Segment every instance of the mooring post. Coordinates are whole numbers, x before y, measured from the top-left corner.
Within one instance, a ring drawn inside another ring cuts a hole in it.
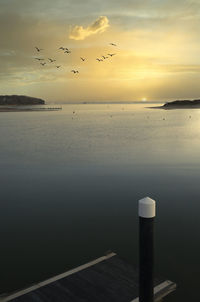
[[[154,291],[153,293],[154,286],[153,282],[154,276],[154,228],[155,206],[155,201],[148,197],[139,200],[139,302],[154,302]]]

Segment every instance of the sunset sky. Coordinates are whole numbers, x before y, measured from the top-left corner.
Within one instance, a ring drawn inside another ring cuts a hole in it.
[[[0,94],[23,94],[43,98],[47,101],[54,102],[104,101],[139,101],[143,99],[160,101],[181,98],[200,98],[200,1],[168,0],[79,0],[1,0],[0,7]],[[101,62],[95,59],[109,53],[117,54]],[[72,54],[67,54],[58,49],[62,46],[69,48]],[[47,63],[44,67],[35,58],[45,58]],[[56,59],[56,63],[49,63],[48,58]],[[79,74],[72,74],[71,69],[79,70]],[[39,54],[34,46],[44,49]],[[108,44],[117,43],[116,47]],[[84,62],[79,57],[87,58]],[[60,69],[55,67],[61,65]]]

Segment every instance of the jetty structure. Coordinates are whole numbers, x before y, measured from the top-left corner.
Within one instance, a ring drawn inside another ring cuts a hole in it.
[[[115,253],[110,252],[103,256],[94,260],[46,280],[33,285],[27,288],[8,294],[4,294],[0,296],[0,302],[6,302],[10,301],[15,302],[153,302],[161,302],[163,298],[176,289],[176,284],[173,282],[164,278],[155,278],[153,270],[153,234],[155,211],[155,201],[148,197],[139,200],[139,220],[140,232],[139,230],[140,261],[139,270],[134,267]]]

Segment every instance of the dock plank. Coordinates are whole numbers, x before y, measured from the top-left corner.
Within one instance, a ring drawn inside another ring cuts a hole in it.
[[[31,287],[0,298],[0,302],[6,302],[10,301],[15,302],[94,302],[125,302],[138,301],[138,272],[133,266],[112,252],[111,254],[101,257],[84,265],[39,283]],[[170,292],[175,289],[175,283],[161,278],[154,280],[155,299],[158,300],[166,295]]]

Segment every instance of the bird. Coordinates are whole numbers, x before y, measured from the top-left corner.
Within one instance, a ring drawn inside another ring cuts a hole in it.
[[[39,61],[44,60],[43,58],[34,58]]]
[[[97,58],[96,60],[100,62],[104,60]]]
[[[117,54],[107,54],[111,57],[115,55]]]
[[[38,52],[40,52],[42,50],[44,50],[37,47],[35,47]]]
[[[103,56],[102,57],[104,60],[108,58],[109,57]]]
[[[73,111],[73,114],[75,114],[75,111]]]
[[[57,61],[54,59],[48,58],[48,59],[50,62],[51,63]]]
[[[114,43],[110,43],[110,45],[114,46],[118,46]]]
[[[79,73],[79,71],[75,70],[71,70],[71,73],[72,71],[75,75],[75,73]]]
[[[72,52],[68,50],[67,50],[63,52],[66,53],[68,54]]]
[[[64,47],[60,47],[59,49],[64,50],[65,48]]]
[[[56,66],[56,68],[60,68],[62,66]]]
[[[47,63],[43,62],[45,63],[39,63],[43,66]]]
[[[87,59],[80,57],[81,60],[84,61]]]

